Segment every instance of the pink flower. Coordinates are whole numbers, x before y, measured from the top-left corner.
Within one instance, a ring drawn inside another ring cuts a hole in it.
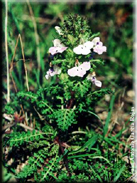
[[[107,49],[105,45],[104,47],[102,42],[100,42],[93,48],[94,52],[98,53],[99,55],[103,53],[104,51],[105,53]]]
[[[50,52],[53,56],[55,54],[64,52],[64,51],[68,48],[64,46],[59,39],[56,39],[53,41],[54,47],[50,47],[49,50],[49,54]]]
[[[102,42],[101,42],[99,37],[95,37],[92,41],[93,45],[93,51],[99,54],[99,55],[103,53],[104,51],[105,53],[107,49],[105,45],[104,47]]]
[[[82,77],[86,74],[86,70],[87,72],[91,67],[90,62],[83,62],[81,65],[74,67],[68,70],[68,75],[69,75],[73,77],[78,76],[78,77]]]
[[[61,70],[58,66],[54,65],[53,68],[51,68],[48,70],[46,76],[45,74],[46,79],[48,79],[53,76],[57,74],[60,74],[61,72]]]
[[[77,76],[82,77],[86,74],[86,71],[83,69],[76,66],[77,67],[74,67],[68,70],[68,74],[73,77]]]

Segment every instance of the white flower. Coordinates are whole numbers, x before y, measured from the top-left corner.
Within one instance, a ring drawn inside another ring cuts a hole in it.
[[[59,26],[55,26],[56,31],[59,35],[63,35],[61,28]]]
[[[85,43],[78,46],[73,49],[74,53],[78,54],[87,55],[92,51],[89,49],[93,48],[93,43],[90,41],[89,41],[85,42]]]
[[[68,74],[73,77],[77,76],[82,77],[86,74],[86,70],[87,72],[91,67],[90,62],[83,62],[81,65],[74,67],[68,70]]]
[[[102,86],[102,82],[96,79],[95,75],[90,74],[87,76],[87,80],[89,80],[98,87],[101,87]]]
[[[60,74],[61,72],[61,70],[58,66],[54,65],[52,69],[51,67],[47,72],[45,76],[47,80],[48,79],[53,76],[57,74]]]

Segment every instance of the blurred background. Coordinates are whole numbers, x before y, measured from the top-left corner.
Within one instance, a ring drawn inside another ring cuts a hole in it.
[[[9,59],[10,64],[14,54],[16,42],[19,34],[21,35],[28,73],[28,78],[31,91],[36,91],[40,86],[44,87],[47,81],[44,77],[49,66],[48,54],[48,50],[52,45],[52,41],[56,36],[57,34],[54,27],[64,20],[65,17],[69,14],[78,14],[86,17],[91,28],[92,33],[100,32],[100,36],[101,40],[107,48],[107,52],[101,55],[100,58],[104,59],[104,65],[98,65],[96,72],[99,80],[103,81],[103,88],[108,87],[114,91],[118,92],[117,98],[115,104],[112,119],[113,125],[115,125],[115,129],[114,133],[118,131],[123,127],[130,116],[130,111],[133,104],[134,93],[133,88],[133,64],[134,60],[133,55],[133,23],[134,13],[133,9],[134,5],[131,3],[95,3],[91,2],[87,3],[30,3],[28,0],[23,3],[8,3],[8,37]],[[16,84],[18,92],[24,89],[24,82],[25,78],[20,41],[16,49],[16,51],[12,76]],[[97,103],[95,111],[103,121],[107,116],[107,111],[110,100],[110,95],[108,94]],[[6,93],[6,60],[3,60],[3,93]],[[12,81],[10,79],[10,87],[12,92],[15,92]],[[3,58],[5,59],[5,52],[4,39],[3,42]],[[5,11],[3,11],[3,17],[5,16]],[[4,4],[3,2],[3,9],[5,9]],[[3,35],[4,33],[4,25],[3,27]],[[5,20],[3,19],[3,26]]]

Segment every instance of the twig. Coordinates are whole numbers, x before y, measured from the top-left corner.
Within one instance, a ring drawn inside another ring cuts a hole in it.
[[[44,134],[40,129],[39,131],[22,123],[17,123],[12,121],[12,122],[6,125],[2,128],[2,135],[4,135],[6,130],[9,128],[13,127],[13,126],[17,125],[17,124],[25,129],[32,131],[35,130],[36,132],[40,132],[40,133]],[[47,134],[51,134],[53,133],[49,133]]]
[[[10,102],[10,85],[9,70],[9,65],[8,54],[8,50],[7,35],[7,30],[8,16],[8,4],[7,0],[5,0],[5,48],[6,54],[7,68],[7,102]]]
[[[28,5],[29,10],[32,20],[34,28],[35,36],[36,43],[37,57],[38,67],[40,70],[40,55],[39,42],[39,38],[37,30],[37,26],[34,15],[32,8],[29,2],[29,0],[26,0]]]
[[[52,20],[51,19],[39,17],[34,17],[36,22],[43,24],[48,23]],[[24,14],[22,17],[23,20],[28,21],[32,21],[32,17],[31,19],[30,16]]]
[[[32,131],[35,130],[35,131],[40,133],[43,134],[51,134],[52,136],[52,133],[47,133],[40,131],[42,130],[37,130],[22,123],[11,122],[13,123],[8,123],[10,124],[6,125],[3,127],[1,135],[4,137],[6,133],[5,131],[9,128],[14,127],[12,126],[18,125],[24,128],[25,129]]]
[[[16,49],[17,49],[18,41],[19,37],[18,36],[16,43],[14,52],[11,63],[10,68],[10,74],[13,84],[15,90],[17,93],[17,89],[14,79],[13,79],[11,71],[13,70],[13,65],[14,65],[13,61],[15,57]]]
[[[25,62],[25,58],[23,46],[22,41],[21,35],[19,33],[19,35],[21,46],[22,53],[24,66],[25,71],[26,79],[27,90],[29,91],[28,79],[27,74],[27,70]]]
[[[2,134],[4,134],[7,129],[12,127],[16,125],[15,121],[14,123],[10,123],[6,125],[2,128]]]
[[[39,131],[33,128],[26,125],[22,123],[18,123],[19,125],[20,126],[28,130],[33,131],[34,130],[41,133],[43,132],[41,130]]]
[[[10,70],[10,75],[12,79],[13,84],[16,92],[17,92],[17,88],[13,78],[11,72],[13,68],[14,63],[13,63],[15,56],[16,51],[18,43],[19,38],[20,40],[21,47],[22,53],[23,60],[22,58],[23,61],[26,78],[26,83],[28,92],[29,90],[29,86],[28,81],[27,70],[25,62],[25,58],[23,46],[21,35],[19,34],[17,39],[14,52],[11,63]]]
[[[72,132],[72,134],[87,134],[87,132],[81,131],[76,131]]]

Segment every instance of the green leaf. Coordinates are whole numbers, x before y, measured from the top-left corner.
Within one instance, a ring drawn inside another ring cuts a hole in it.
[[[93,35],[89,38],[91,39],[100,35],[100,32],[99,32],[92,34]]]
[[[77,123],[75,119],[75,110],[73,109],[58,109],[60,110],[55,110],[51,116],[54,118],[52,119],[55,119],[57,124],[59,128],[63,131],[67,130],[70,125],[71,127],[71,124],[73,124]]]

